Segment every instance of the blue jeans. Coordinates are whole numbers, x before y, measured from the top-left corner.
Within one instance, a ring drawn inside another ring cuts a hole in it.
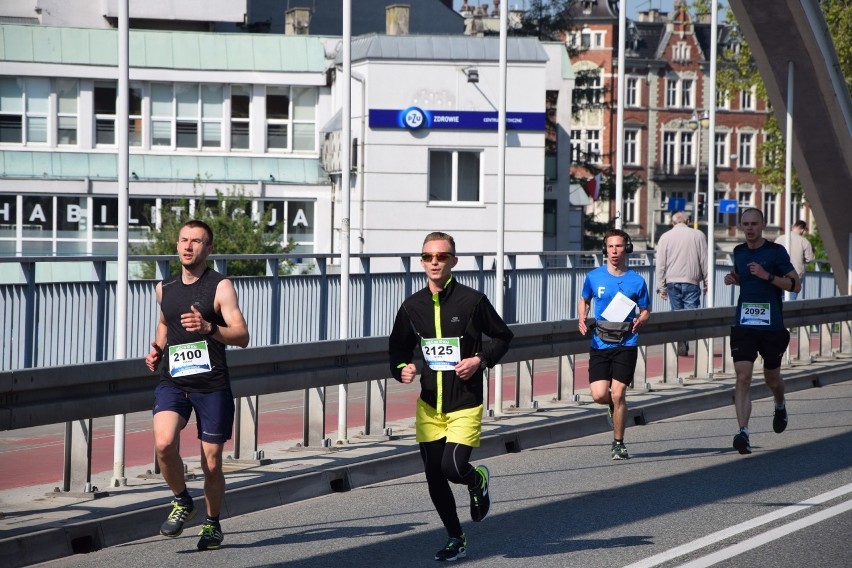
[[[672,310],[693,309],[700,308],[701,296],[701,289],[698,285],[686,283],[666,283],[666,290]]]

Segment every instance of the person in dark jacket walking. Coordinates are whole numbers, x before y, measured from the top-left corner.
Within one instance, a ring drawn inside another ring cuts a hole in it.
[[[420,262],[427,275],[428,285],[405,300],[397,313],[389,340],[390,367],[394,378],[403,383],[411,383],[419,370],[413,361],[416,348],[422,352],[421,391],[416,410],[416,438],[419,444],[431,499],[450,537],[446,546],[435,553],[435,561],[451,561],[466,556],[466,538],[460,523],[450,482],[467,486],[469,491],[471,519],[475,522],[483,520],[489,512],[491,502],[488,469],[482,465],[474,467],[469,462],[473,448],[479,447],[483,409],[483,370],[496,364],[507,352],[513,334],[484,294],[457,282],[450,273],[458,262],[453,236],[435,231],[425,237]],[[492,339],[483,345],[483,333]]]

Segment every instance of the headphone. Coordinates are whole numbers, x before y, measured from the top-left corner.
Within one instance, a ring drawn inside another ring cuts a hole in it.
[[[607,248],[606,243],[608,238],[614,236],[621,236],[625,241],[625,251],[628,255],[633,252],[633,244],[629,235],[629,234],[624,231],[617,229],[610,229],[605,235],[603,242],[602,253],[605,259],[607,255]]]

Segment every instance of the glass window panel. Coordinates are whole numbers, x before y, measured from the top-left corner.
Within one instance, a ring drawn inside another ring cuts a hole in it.
[[[152,116],[172,116],[172,86],[169,84],[153,84],[151,87],[151,112]]]
[[[246,86],[239,85],[231,87],[231,118],[249,118],[250,98],[249,88]]]
[[[198,122],[189,122],[177,121],[177,147],[186,148],[198,148]]]
[[[155,146],[171,146],[171,121],[152,121],[152,144]]]
[[[56,243],[56,251],[57,255],[64,255],[68,256],[75,255],[83,255],[88,254],[87,248],[87,244],[85,240],[78,240],[76,241],[61,241]],[[113,249],[112,254],[115,254],[117,250],[117,244],[112,244]],[[93,254],[105,254],[105,253],[93,251]]]
[[[314,202],[310,201],[289,201],[287,204],[287,221],[286,225],[287,237],[302,242],[314,240]]]
[[[47,117],[29,117],[27,120],[27,138],[28,142],[44,143],[47,142]]]
[[[15,143],[20,144],[23,140],[22,136],[23,132],[22,126],[23,122],[22,116],[0,115],[0,143]]]
[[[96,114],[115,114],[116,110],[116,104],[117,88],[115,83],[96,82],[94,94],[94,109]]]
[[[83,197],[57,197],[57,237],[71,238],[86,237],[87,217],[87,198]]]
[[[141,116],[142,114],[143,90],[141,85],[137,84],[131,84],[129,88],[129,114],[134,115]]]
[[[246,122],[233,122],[231,126],[231,147],[235,149],[249,149],[249,124]]]
[[[48,238],[52,236],[53,222],[53,197],[49,196],[40,196],[26,195],[23,199],[23,212],[24,236]]]
[[[293,99],[294,107],[293,111],[294,119],[299,120],[314,120],[316,109],[316,90],[312,88],[293,88]]]
[[[77,80],[58,79],[56,83],[58,102],[58,112],[65,114],[77,114],[78,110],[78,84]]]
[[[5,112],[23,112],[23,107],[22,97],[23,93],[20,79],[4,78],[0,80],[0,111]]]
[[[287,149],[288,145],[287,143],[288,137],[288,125],[284,124],[269,124],[267,127],[267,142],[268,148],[275,149]]]
[[[293,150],[302,151],[311,151],[315,150],[315,129],[314,124],[294,124],[293,129]]]
[[[53,246],[51,241],[42,241],[24,240],[22,243],[22,253],[24,256],[31,255],[49,255],[53,254]],[[42,235],[46,237],[50,235]]]
[[[142,120],[139,118],[130,118],[128,122],[128,140],[130,145],[136,147],[141,146],[142,140]]]
[[[431,151],[429,157],[429,201],[450,201],[452,188],[452,157],[450,152],[442,151]]]
[[[223,115],[223,90],[221,85],[201,85],[202,112],[202,117],[209,118],[221,118]]]
[[[289,118],[289,89],[285,88],[271,88],[267,90],[266,103],[266,113],[267,119],[285,119]]]
[[[96,144],[103,144],[110,145],[115,144],[115,124],[113,119],[98,119],[96,122]]]
[[[206,122],[202,124],[202,147],[221,147],[222,137],[222,128],[220,123]]]
[[[26,87],[27,111],[37,113],[47,113],[49,109],[48,101],[50,93],[50,84],[49,79],[43,78],[28,78],[26,81]]]
[[[470,152],[459,152],[458,157],[458,201],[480,201],[479,183],[480,179],[479,172],[479,154]]]
[[[177,104],[177,116],[181,118],[197,118],[199,113],[198,84],[179,84],[175,84],[175,96]]]

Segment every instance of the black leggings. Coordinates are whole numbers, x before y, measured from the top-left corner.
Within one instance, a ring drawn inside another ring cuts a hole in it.
[[[449,482],[473,486],[478,482],[478,475],[469,461],[473,448],[462,444],[448,443],[445,438],[431,442],[421,442],[419,446],[424,465],[427,483],[431,499],[450,537],[461,537],[463,533],[456,509],[456,503]]]

